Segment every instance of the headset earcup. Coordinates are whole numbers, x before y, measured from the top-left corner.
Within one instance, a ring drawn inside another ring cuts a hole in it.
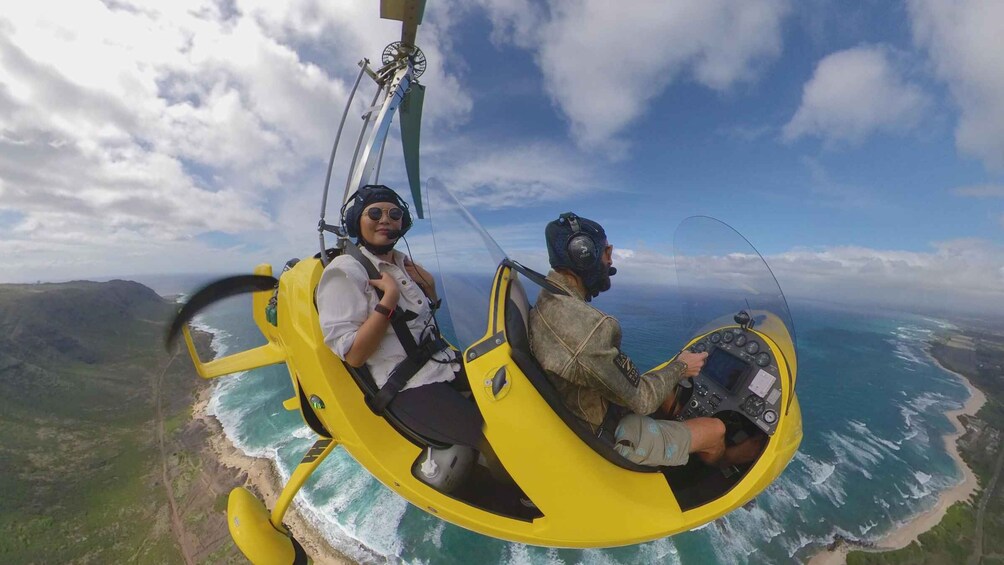
[[[579,269],[586,269],[592,267],[596,262],[598,256],[595,244],[590,236],[581,232],[579,233],[574,233],[569,239],[566,245],[566,254],[575,267]]]
[[[342,222],[347,234],[351,238],[357,238],[359,235],[359,222],[362,210],[363,195],[360,195],[360,190],[356,190],[349,198],[347,202],[348,206],[344,211],[342,218]]]
[[[406,234],[413,224],[413,222],[408,205],[399,196],[399,206],[403,211],[401,235]]]

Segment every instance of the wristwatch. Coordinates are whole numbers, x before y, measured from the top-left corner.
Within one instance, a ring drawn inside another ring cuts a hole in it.
[[[389,320],[392,318],[394,311],[389,309],[378,302],[374,309],[376,312],[384,316]]]

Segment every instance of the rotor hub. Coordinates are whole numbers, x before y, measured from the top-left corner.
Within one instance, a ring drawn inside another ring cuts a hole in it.
[[[419,78],[425,71],[427,67],[427,61],[425,55],[417,46],[407,45],[400,41],[389,44],[383,51],[382,56],[382,62],[385,66],[395,61],[407,58],[414,71],[414,78]]]

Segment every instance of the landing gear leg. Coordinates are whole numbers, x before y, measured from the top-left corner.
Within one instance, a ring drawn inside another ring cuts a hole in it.
[[[262,502],[249,491],[242,487],[232,490],[228,502],[228,525],[232,538],[245,556],[253,563],[288,563],[296,565],[310,563],[309,559],[302,547],[282,524],[283,518],[294,497],[308,478],[337,445],[333,439],[323,438],[316,441],[304,456],[281,493],[270,515]]]
[[[288,481],[278,499],[276,505],[271,514],[270,521],[274,527],[283,529],[282,520],[295,495],[302,487],[306,480],[338,444],[333,439],[321,438],[316,441],[312,447],[308,450]]]

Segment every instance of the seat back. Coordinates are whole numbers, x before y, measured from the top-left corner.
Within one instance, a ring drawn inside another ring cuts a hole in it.
[[[575,434],[597,453],[615,465],[632,471],[643,472],[659,472],[656,467],[638,465],[620,455],[608,441],[594,434],[588,425],[572,413],[533,355],[530,347],[528,322],[531,309],[525,290],[517,275],[513,271],[506,301],[505,321],[506,339],[510,343],[512,359],[550,407]]]

